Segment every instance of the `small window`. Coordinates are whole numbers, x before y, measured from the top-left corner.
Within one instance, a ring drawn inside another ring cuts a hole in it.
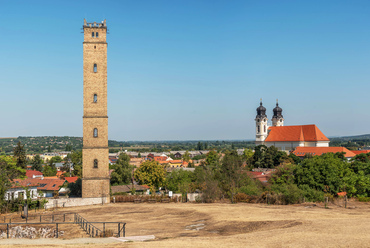
[[[264,132],[266,132],[266,125],[264,125]]]
[[[94,46],[94,49],[96,49],[96,46]]]
[[[97,94],[94,94],[93,101],[95,103],[97,103]]]
[[[93,135],[94,138],[98,137],[98,129],[96,128],[94,128]]]
[[[99,34],[100,33],[96,32],[96,38],[98,38]]]
[[[98,160],[96,159],[94,159],[94,163],[93,168],[98,168]]]
[[[92,32],[92,37],[94,37],[94,32]]]
[[[258,126],[258,134],[260,131],[260,126]]]
[[[93,69],[95,74],[97,71],[97,64],[94,64],[94,68]]]

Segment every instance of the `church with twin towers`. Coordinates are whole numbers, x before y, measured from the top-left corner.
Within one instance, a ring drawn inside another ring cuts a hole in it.
[[[271,126],[268,125],[268,117],[266,113],[266,108],[264,107],[261,98],[260,105],[256,110],[257,114],[255,120],[256,129],[255,130],[256,136],[255,143],[256,145],[275,146],[279,150],[289,153],[297,149],[297,147],[329,147],[330,140],[321,132],[315,124],[305,125],[284,126],[284,119],[282,113],[282,109],[279,105],[278,101],[276,101],[276,105],[273,111],[271,122]]]

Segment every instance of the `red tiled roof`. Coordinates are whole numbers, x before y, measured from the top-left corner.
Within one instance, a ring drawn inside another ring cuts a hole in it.
[[[329,139],[319,130],[317,126],[313,124],[314,125],[309,125],[287,126],[280,126],[270,127],[269,129],[269,133],[265,141],[267,142],[271,142],[298,141],[329,141]]]
[[[36,179],[31,178],[28,178],[23,180],[19,179],[15,179],[12,181],[12,185],[11,188],[29,187],[34,187],[40,185],[34,180]],[[36,181],[37,179],[38,180],[37,178]]]
[[[39,184],[38,190],[45,190],[52,191],[59,190],[62,185],[64,184],[65,180],[59,179],[47,179],[43,178],[45,179],[37,179]]]
[[[182,163],[182,160],[172,160],[170,161],[167,162],[174,163]]]
[[[73,183],[79,178],[77,177],[65,177],[65,180],[69,183]]]
[[[370,150],[354,150],[350,151],[357,155],[360,154],[364,153],[365,154],[370,152]]]
[[[29,178],[33,178],[33,175],[37,175],[40,176],[41,174],[41,176],[44,174],[39,171],[33,170],[27,170],[26,173],[26,177]]]
[[[297,156],[302,157],[306,155],[304,154],[310,154],[315,156],[315,155],[319,156],[325,153],[332,153],[343,152],[346,154],[344,155],[346,158],[350,158],[355,156],[356,154],[344,147],[298,147],[292,152]]]
[[[33,178],[29,178],[24,180],[18,179],[14,179],[12,188],[16,188],[22,186],[20,187],[25,187],[38,186],[37,189],[40,190],[50,190],[54,191],[55,190],[59,190],[62,185],[64,184],[65,180],[57,179],[47,179]]]

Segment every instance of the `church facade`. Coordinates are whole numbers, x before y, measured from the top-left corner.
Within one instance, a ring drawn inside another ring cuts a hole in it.
[[[321,132],[315,124],[307,125],[284,126],[284,119],[282,113],[282,108],[280,108],[277,101],[276,106],[273,110],[272,126],[268,126],[268,118],[266,114],[266,108],[262,104],[262,99],[260,105],[257,109],[257,114],[255,119],[256,125],[256,139],[255,144],[258,145],[275,146],[279,150],[290,152],[294,150],[298,147],[328,147],[330,140]]]

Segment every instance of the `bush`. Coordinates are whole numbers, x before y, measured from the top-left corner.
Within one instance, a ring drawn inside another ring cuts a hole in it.
[[[305,184],[297,186],[302,190],[303,196],[305,199],[305,201],[312,202],[320,202],[324,201],[324,193],[321,191],[316,190],[309,187],[309,185]]]
[[[300,203],[302,199],[303,192],[294,184],[284,184],[280,185],[272,185],[271,189],[280,196],[278,200],[280,201],[280,203],[285,205],[289,204],[293,204]]]
[[[234,196],[234,201],[237,202],[248,202],[248,195],[247,195],[244,193],[239,193]]]
[[[253,196],[257,196],[262,194],[262,191],[260,187],[259,187],[255,184],[251,184],[247,186],[244,186],[240,187],[239,192],[242,193],[246,194],[247,195]]]
[[[370,197],[358,197],[358,199],[357,197],[358,201],[363,202],[370,202]]]

